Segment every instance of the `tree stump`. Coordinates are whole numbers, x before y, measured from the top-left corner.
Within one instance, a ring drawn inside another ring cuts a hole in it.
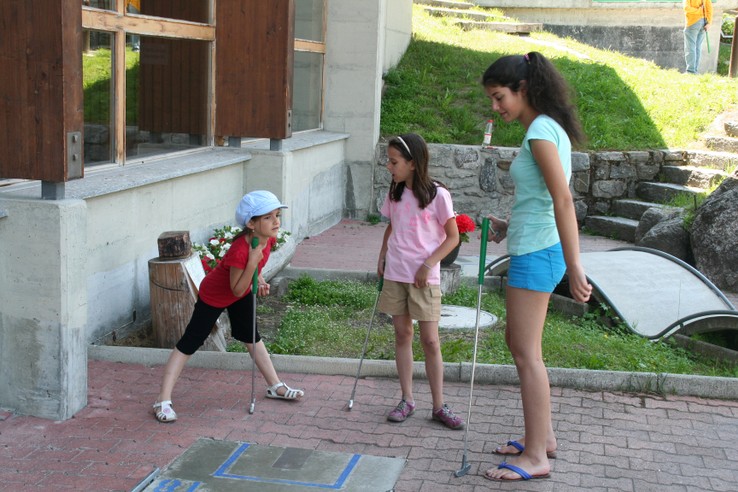
[[[200,283],[205,274],[198,253],[193,253],[185,258],[164,258],[160,257],[149,260],[150,292],[152,320],[152,327],[157,346],[161,348],[173,348],[184,332],[193,312]],[[212,332],[201,349],[207,350],[226,351],[225,332],[227,327],[219,320],[213,328]]]
[[[191,241],[189,235],[189,231],[169,231],[161,234],[157,240],[159,255],[160,258],[186,258],[190,256],[191,252]]]

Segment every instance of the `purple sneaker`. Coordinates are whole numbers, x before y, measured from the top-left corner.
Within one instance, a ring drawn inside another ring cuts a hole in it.
[[[415,402],[409,403],[403,398],[398,405],[387,415],[387,420],[393,422],[401,422],[405,421],[408,417],[414,413],[415,409]]]
[[[439,421],[449,428],[455,430],[459,430],[464,428],[465,424],[462,418],[454,414],[445,403],[440,409],[433,411],[432,416],[433,420]]]

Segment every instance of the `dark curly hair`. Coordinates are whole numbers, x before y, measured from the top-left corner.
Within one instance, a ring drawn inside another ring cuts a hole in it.
[[[518,92],[523,88],[521,84],[524,80],[527,88],[527,98],[530,104],[537,112],[549,116],[562,126],[572,142],[578,144],[584,143],[586,138],[577,115],[576,108],[572,102],[573,92],[561,74],[550,61],[538,52],[531,52],[525,55],[512,55],[501,57],[489,66],[482,76],[482,85],[486,87],[497,86],[509,88],[512,92]]]

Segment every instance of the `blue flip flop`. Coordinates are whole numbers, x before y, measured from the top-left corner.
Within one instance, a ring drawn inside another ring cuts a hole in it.
[[[518,450],[518,453],[503,453],[498,451],[499,448],[495,449],[494,454],[505,456],[517,456],[523,452],[525,448],[522,444],[515,440],[507,441],[506,446],[511,446]],[[557,455],[557,451],[547,451],[547,457],[550,459],[556,459]]]
[[[521,478],[496,478],[488,476],[486,473],[482,476],[487,479],[493,481],[507,482],[508,481],[525,481],[533,479],[541,479],[550,478],[550,473],[543,474],[537,475],[532,475],[527,472],[521,468],[506,462],[503,462],[498,465],[498,469],[507,469],[512,471],[518,474]]]

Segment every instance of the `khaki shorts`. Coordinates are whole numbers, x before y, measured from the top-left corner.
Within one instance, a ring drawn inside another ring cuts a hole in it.
[[[432,285],[422,288],[416,288],[413,284],[384,280],[383,286],[378,305],[379,310],[392,316],[397,315],[409,315],[412,319],[420,321],[439,321],[441,308],[441,292],[440,285]]]

